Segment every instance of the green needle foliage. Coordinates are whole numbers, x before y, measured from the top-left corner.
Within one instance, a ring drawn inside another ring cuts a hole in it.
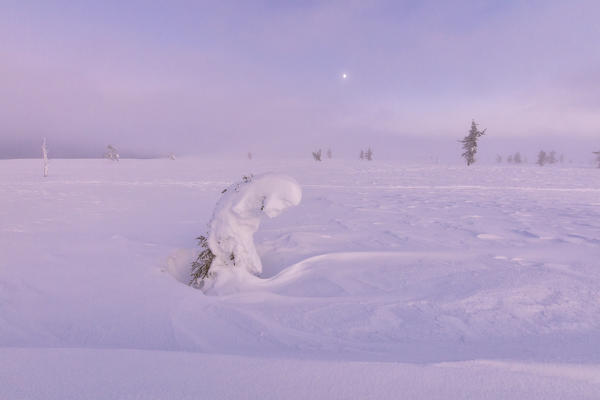
[[[214,253],[210,250],[206,236],[201,235],[197,238],[198,244],[202,249],[198,256],[196,260],[192,262],[191,277],[189,284],[195,288],[201,288],[203,285],[203,280],[209,276],[210,268],[213,261],[215,257]]]

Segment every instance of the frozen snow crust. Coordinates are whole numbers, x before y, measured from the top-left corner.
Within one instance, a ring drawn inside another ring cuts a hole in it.
[[[600,267],[600,171],[596,168],[517,166],[440,166],[333,160],[316,163],[310,159],[276,161],[178,160],[54,160],[49,177],[41,177],[38,160],[0,161],[0,399],[183,398],[319,398],[508,399],[600,399]],[[209,221],[223,189],[250,169],[255,172],[273,171],[294,176],[302,187],[302,202],[273,219],[264,218],[253,240],[262,264],[262,277],[237,283],[236,289],[210,296],[173,280],[192,260],[199,228]]]
[[[252,278],[247,275],[258,276],[262,273],[262,264],[254,244],[253,235],[258,230],[262,216],[266,215],[270,218],[276,217],[286,209],[299,204],[302,197],[302,192],[298,183],[291,177],[279,174],[267,173],[257,176],[244,176],[241,182],[235,183],[223,191],[223,195],[217,204],[209,226],[208,244],[215,257],[210,269],[211,276],[206,281],[205,289],[213,292],[227,290],[227,286]]]

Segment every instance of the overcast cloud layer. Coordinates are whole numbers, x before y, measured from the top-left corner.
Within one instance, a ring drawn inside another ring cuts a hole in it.
[[[42,137],[47,136],[50,147],[59,155],[94,155],[109,142],[138,154],[159,154],[171,151],[184,154],[203,154],[214,148],[218,151],[294,149],[300,151],[319,146],[337,145],[347,151],[360,144],[411,141],[414,146],[428,141],[453,142],[467,131],[473,117],[497,140],[549,136],[567,141],[600,142],[600,3],[593,1],[338,1],[329,2],[229,1],[5,1],[0,2],[0,157],[36,154]]]

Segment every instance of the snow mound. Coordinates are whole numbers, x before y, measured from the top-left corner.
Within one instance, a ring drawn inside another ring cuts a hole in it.
[[[271,218],[278,216],[286,209],[299,204],[302,197],[302,190],[298,183],[291,177],[284,175],[268,173],[258,176],[244,177],[241,182],[232,185],[223,191],[223,196],[217,204],[210,225],[208,244],[215,257],[211,265],[212,281],[213,287],[218,286],[225,281],[245,279],[260,275],[262,271],[262,265],[254,244],[253,236],[260,226],[261,217],[265,215]]]

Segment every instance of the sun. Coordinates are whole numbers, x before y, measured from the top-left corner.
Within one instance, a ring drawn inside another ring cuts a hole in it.
[[[343,78],[341,79],[345,79],[344,80],[348,78],[348,74],[346,73],[342,73],[341,77]]]

